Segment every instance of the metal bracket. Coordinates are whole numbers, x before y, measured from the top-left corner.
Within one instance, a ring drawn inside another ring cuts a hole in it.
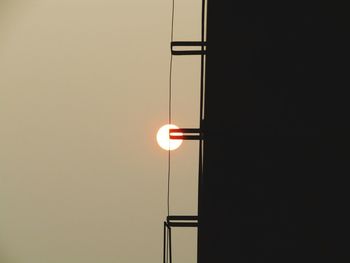
[[[198,227],[198,216],[185,216],[181,215],[179,216],[167,216],[167,218],[165,222],[164,223],[164,229],[163,250],[163,263],[166,263],[168,258],[169,258],[169,263],[172,263],[172,255],[171,234],[171,227]],[[168,255],[166,252],[166,247],[168,247]]]
[[[181,128],[177,129],[169,129],[169,135],[170,139],[185,140],[202,140],[203,138],[203,134],[200,129],[196,128]]]
[[[172,55],[206,55],[206,48],[207,44],[206,42],[198,41],[174,41],[172,42],[171,43],[171,51]],[[197,49],[193,50],[194,49],[188,50],[175,50],[176,47],[201,47],[201,49]]]
[[[170,227],[198,227],[198,216],[168,216],[167,219],[167,225]]]

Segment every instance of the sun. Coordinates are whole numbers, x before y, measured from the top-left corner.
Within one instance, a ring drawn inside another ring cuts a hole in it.
[[[163,126],[158,130],[156,138],[157,138],[157,141],[160,147],[165,150],[174,150],[178,148],[179,148],[183,141],[184,140],[178,139],[170,139],[169,134],[169,130],[172,129],[179,129],[176,125],[172,124],[167,124]],[[173,135],[182,135],[182,133],[178,132],[180,133],[173,133]]]

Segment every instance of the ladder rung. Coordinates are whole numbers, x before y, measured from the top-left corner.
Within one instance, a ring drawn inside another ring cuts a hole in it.
[[[196,128],[179,128],[177,129],[169,129],[169,133],[199,133],[201,132],[200,129]]]
[[[170,227],[198,227],[198,223],[196,222],[169,222],[166,224]]]
[[[201,140],[202,138],[202,136],[200,135],[170,135],[170,139],[177,140]]]
[[[178,129],[169,129],[169,135],[170,139],[181,140],[199,140],[203,139],[203,136],[199,128],[180,128]]]
[[[203,48],[206,48],[207,44],[206,42],[198,41],[174,41],[172,42],[171,43],[171,53],[174,55],[206,55],[206,50]],[[199,50],[174,50],[175,47],[200,47],[203,49]]]
[[[172,54],[175,55],[206,55],[206,51],[204,49],[203,51],[199,50],[186,50],[178,51],[172,50]]]
[[[206,42],[196,41],[175,41],[171,42],[171,44],[172,48],[174,46],[201,46],[206,47],[207,43]]]
[[[190,216],[182,215],[179,215],[175,216],[167,216],[167,220],[168,222],[174,220],[174,221],[177,220],[183,220],[181,221],[188,220],[198,220],[198,216]]]

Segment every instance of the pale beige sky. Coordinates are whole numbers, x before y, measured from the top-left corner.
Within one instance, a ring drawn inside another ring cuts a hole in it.
[[[0,0],[0,263],[111,263],[162,262],[162,222],[166,214],[166,187],[167,153],[157,146],[155,140],[156,131],[167,119],[170,18],[171,1],[157,0]],[[177,126],[197,127],[199,100],[199,62],[197,58],[174,58],[174,94],[173,115]],[[173,154],[172,209],[174,214],[195,214],[197,205],[197,143],[187,142]],[[175,36],[177,40],[195,40],[199,38],[200,14],[200,0],[176,0]],[[177,262],[195,262],[195,233],[191,230],[179,230],[174,235],[174,256]]]

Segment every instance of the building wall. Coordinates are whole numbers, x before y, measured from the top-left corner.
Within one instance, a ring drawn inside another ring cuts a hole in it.
[[[345,211],[342,207],[346,199],[343,172],[348,170],[346,163],[345,144],[342,140],[346,121],[344,94],[340,87],[345,79],[340,65],[342,50],[341,17],[324,14],[320,6],[297,5],[261,6],[253,2],[243,4],[231,2],[208,1],[208,47],[206,80],[204,166],[200,204],[199,262],[315,262],[322,259],[335,260],[341,250],[340,236],[343,232]]]

